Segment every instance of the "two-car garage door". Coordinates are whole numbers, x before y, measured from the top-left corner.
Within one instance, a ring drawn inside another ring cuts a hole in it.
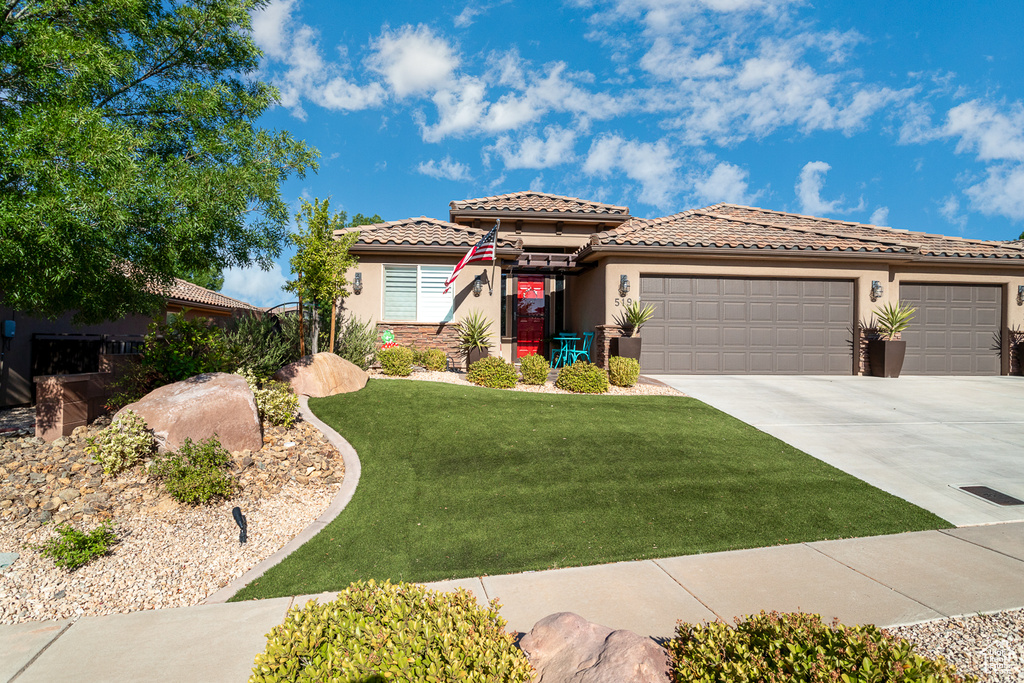
[[[655,317],[642,328],[643,343],[641,365],[646,374],[852,374],[853,282],[840,280],[801,280],[651,276],[641,276],[641,299],[645,303],[655,304]]]
[[[852,281],[693,277],[675,276],[641,276],[640,299],[655,306],[655,317],[643,327],[642,369],[645,374],[853,374],[854,285]],[[1000,371],[1000,341],[1002,294],[1000,286],[902,283],[900,298],[918,309],[910,329],[902,337],[908,342],[904,373],[938,375],[998,375]]]

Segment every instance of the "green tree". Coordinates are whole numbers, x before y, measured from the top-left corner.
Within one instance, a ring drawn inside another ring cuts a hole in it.
[[[223,271],[219,269],[208,268],[204,269],[191,271],[180,271],[176,274],[179,278],[213,291],[219,291],[223,287],[224,281]]]
[[[330,350],[333,351],[337,300],[347,296],[345,272],[356,265],[358,259],[348,253],[351,246],[358,238],[358,230],[335,236],[335,231],[346,227],[346,212],[331,213],[328,199],[321,202],[317,197],[312,204],[305,200],[295,218],[298,230],[291,235],[291,240],[298,250],[289,262],[295,279],[287,282],[285,289],[298,295],[300,301],[312,302],[316,314],[312,316],[313,326],[311,348],[312,354],[318,351],[319,310],[330,305],[331,323]]]
[[[253,263],[268,267],[279,251],[286,234],[288,210],[279,193],[280,182],[290,174],[302,175],[316,164],[317,151],[285,132],[260,129],[253,122],[278,99],[277,91],[254,77],[261,53],[252,39],[250,13],[268,3],[263,0],[0,0],[0,273],[0,302],[23,311],[51,317],[72,309],[80,323],[156,310],[161,292],[178,272],[194,273]]]

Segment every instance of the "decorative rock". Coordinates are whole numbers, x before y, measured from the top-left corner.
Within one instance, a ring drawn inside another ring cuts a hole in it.
[[[354,364],[332,353],[325,352],[305,357],[282,368],[274,376],[275,380],[289,383],[296,394],[314,397],[321,397],[361,390],[366,385],[369,375]]]
[[[197,442],[215,436],[228,451],[248,449],[259,450],[264,442],[254,396],[242,376],[224,373],[214,373],[201,375],[156,389],[137,402],[124,407],[114,417],[114,421],[125,411],[130,409],[139,414],[154,433],[159,451],[178,450],[187,438]]]
[[[69,502],[74,500],[80,496],[80,493],[77,489],[69,488],[61,491],[57,494],[60,499],[66,502]]]
[[[666,650],[651,639],[626,630],[613,631],[609,628],[592,623],[573,613],[563,612],[550,615],[539,621],[520,643],[536,672],[534,683],[669,683],[669,660]]]

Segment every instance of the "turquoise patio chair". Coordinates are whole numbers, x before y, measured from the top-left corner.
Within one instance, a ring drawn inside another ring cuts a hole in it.
[[[570,350],[571,358],[570,363],[574,363],[582,359],[591,362],[590,353],[595,333],[587,332],[582,335],[583,337],[581,344],[579,348],[574,348]]]

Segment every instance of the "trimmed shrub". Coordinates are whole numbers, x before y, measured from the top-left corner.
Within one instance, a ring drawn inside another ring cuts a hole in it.
[[[32,547],[44,556],[53,560],[56,566],[72,571],[109,552],[109,548],[116,543],[117,539],[110,522],[104,522],[92,531],[85,533],[65,523],[55,529],[57,535],[50,538],[42,544]]]
[[[132,410],[127,410],[115,421],[107,427],[101,430],[93,437],[88,437],[85,451],[93,456],[94,460],[102,466],[105,473],[114,474],[121,472],[148,458],[154,451],[155,441],[144,420]]]
[[[550,366],[548,362],[544,357],[537,354],[531,354],[520,358],[520,370],[523,382],[532,385],[543,385],[547,379],[550,370]]]
[[[501,356],[489,356],[471,364],[467,377],[468,381],[483,386],[491,388],[511,388],[515,386],[518,380],[518,375],[513,364],[506,362]]]
[[[225,471],[230,459],[230,455],[214,436],[198,443],[194,443],[187,437],[178,452],[171,452],[157,458],[150,468],[151,474],[164,480],[165,489],[177,500],[183,503],[192,504],[206,503],[215,497],[229,498],[232,492],[232,482]]]
[[[732,627],[720,621],[704,625],[678,624],[675,638],[667,644],[671,659],[673,680],[677,682],[731,680],[777,682],[800,681],[809,683],[881,681],[907,683],[950,683],[975,679],[959,677],[945,659],[931,660],[914,653],[911,643],[890,636],[873,625],[847,627],[835,621],[831,627],[822,623],[820,615],[799,613],[762,613],[752,615]]]
[[[415,584],[378,584],[372,581],[353,583],[332,601],[321,605],[311,600],[303,608],[291,607],[283,624],[269,631],[266,650],[256,657],[249,683],[268,683],[280,681],[450,681],[526,683],[532,679],[532,670],[525,655],[516,647],[514,635],[504,631],[505,621],[498,614],[496,600],[483,609],[464,588],[452,593],[437,592]]]
[[[609,359],[609,379],[612,385],[620,387],[630,387],[636,385],[639,375],[640,367],[639,363],[636,359],[614,356]]]
[[[447,368],[447,356],[442,350],[434,348],[414,351],[414,363],[429,371],[445,371]]]
[[[608,374],[601,368],[586,361],[579,361],[571,365],[563,366],[560,370],[555,385],[559,388],[575,393],[589,393],[594,394],[607,393],[609,386]]]
[[[396,345],[386,345],[378,351],[378,358],[381,364],[384,374],[391,376],[409,376],[412,371],[412,365],[414,358],[414,354],[412,350],[408,348]]]

